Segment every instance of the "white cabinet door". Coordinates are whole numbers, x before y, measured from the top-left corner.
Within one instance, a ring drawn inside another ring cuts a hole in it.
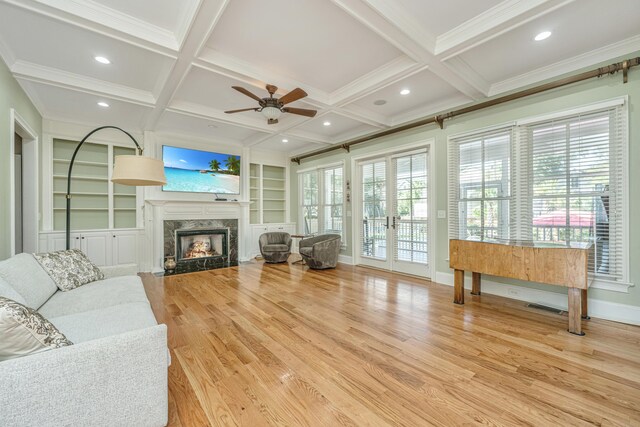
[[[265,232],[270,231],[268,227],[264,225],[255,225],[251,227],[252,229],[250,248],[250,257],[252,258],[260,254],[259,245],[259,237]]]
[[[66,249],[66,237],[65,233],[52,233],[46,235],[47,244],[45,248],[41,248],[41,252],[52,252]],[[79,233],[70,233],[70,249],[81,249],[81,241]]]
[[[130,231],[126,232],[112,232],[112,264],[115,265],[131,264],[133,263],[138,264],[138,247],[139,233],[135,231]]]
[[[97,232],[93,233],[82,233],[80,237],[81,249],[94,264],[98,266],[107,266],[112,265],[111,236],[110,232]]]

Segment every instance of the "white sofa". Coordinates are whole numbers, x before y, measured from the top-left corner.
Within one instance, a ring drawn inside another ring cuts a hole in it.
[[[167,370],[169,362],[166,325],[158,325],[152,311],[140,278],[132,271],[132,275],[112,277],[123,271],[103,269],[106,279],[88,284],[67,292],[61,292],[31,254],[20,254],[0,263],[0,294],[35,309],[56,326],[74,345],[46,351],[10,360],[0,361],[0,424],[10,426],[161,426],[167,424],[168,408]]]

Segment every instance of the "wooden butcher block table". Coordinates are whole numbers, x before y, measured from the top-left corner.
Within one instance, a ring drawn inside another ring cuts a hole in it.
[[[464,271],[472,271],[472,295],[481,295],[481,274],[503,277],[559,286],[568,287],[568,302],[569,332],[579,335],[584,335],[581,328],[581,318],[587,319],[587,291],[592,279],[588,269],[589,260],[593,255],[593,244],[581,242],[566,244],[559,243],[489,239],[481,240],[470,240],[450,239],[450,268],[454,269],[454,304],[464,304]]]

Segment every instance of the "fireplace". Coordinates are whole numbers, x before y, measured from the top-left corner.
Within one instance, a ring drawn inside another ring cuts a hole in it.
[[[221,257],[225,259],[229,256],[229,228],[214,228],[212,229],[180,229],[175,231],[176,252],[175,257],[177,262],[200,259]]]
[[[165,269],[164,275],[187,273],[229,267],[238,265],[238,219],[198,219],[196,220],[164,220],[164,256],[162,263],[169,257],[175,257],[176,265],[175,269],[169,271]]]

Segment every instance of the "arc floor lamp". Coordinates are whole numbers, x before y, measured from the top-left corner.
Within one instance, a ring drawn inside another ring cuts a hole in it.
[[[116,126],[103,126],[95,129],[90,132],[83,138],[75,149],[70,162],[67,180],[66,207],[66,249],[70,249],[71,203],[71,188],[72,170],[76,156],[81,147],[87,139],[95,133],[104,129],[115,129],[124,133],[132,140],[136,147],[137,151],[137,155],[124,155],[116,156],[111,182],[124,185],[133,186],[153,186],[166,184],[166,178],[164,172],[164,166],[162,160],[142,156],[143,150],[135,139],[131,134]]]

